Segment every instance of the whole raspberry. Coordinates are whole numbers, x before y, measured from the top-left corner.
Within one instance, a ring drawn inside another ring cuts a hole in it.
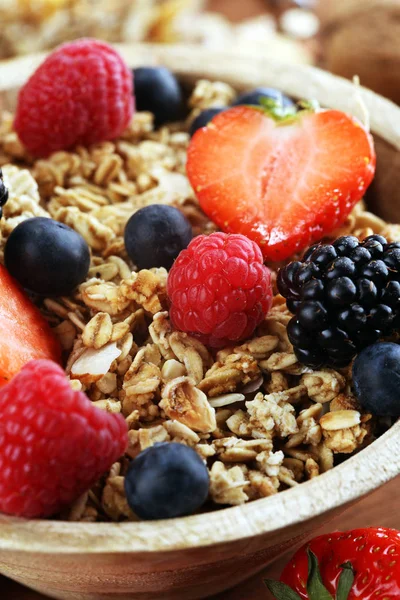
[[[189,245],[187,249],[182,251],[175,262],[168,276],[167,291],[171,302],[170,315],[174,327],[195,336],[208,346],[218,348],[249,338],[271,307],[272,297],[271,277],[268,268],[264,266],[261,252],[258,246],[243,235],[230,235],[219,232],[208,236],[202,235],[195,238]]]
[[[83,392],[73,391],[62,369],[50,360],[30,361],[0,392],[0,512],[25,517],[43,517],[55,514],[75,500],[96,482],[127,449],[127,427],[121,415],[111,414],[94,407]]]
[[[130,122],[133,112],[133,82],[132,73],[117,52],[109,44],[91,39],[82,39],[61,46],[49,55],[20,91],[14,127],[24,145],[34,156],[46,156],[57,150],[65,150],[80,144],[85,146],[118,137]]]

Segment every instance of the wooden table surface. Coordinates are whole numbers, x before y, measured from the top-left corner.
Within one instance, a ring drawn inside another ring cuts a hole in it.
[[[400,477],[399,477],[356,505],[334,520],[322,531],[347,530],[359,527],[380,526],[385,526],[400,529],[400,512],[398,499],[400,494]],[[262,573],[254,577],[234,590],[219,595],[209,600],[270,600],[271,598],[263,583],[263,578],[278,578],[283,567],[289,557],[288,556],[269,567]],[[32,592],[10,581],[0,577],[0,600],[45,600],[42,595]]]

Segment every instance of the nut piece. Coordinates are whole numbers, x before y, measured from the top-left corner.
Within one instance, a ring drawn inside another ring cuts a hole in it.
[[[110,315],[108,313],[100,312],[93,317],[85,327],[82,335],[82,339],[85,346],[97,349],[101,348],[109,342],[112,336],[113,326]]]
[[[193,380],[187,377],[179,377],[166,384],[162,393],[162,400],[159,405],[164,411],[169,418],[177,420],[195,431],[206,433],[216,430],[216,423],[215,410],[210,405],[205,394],[194,386]]]
[[[116,343],[111,343],[98,350],[91,348],[86,349],[73,364],[71,368],[71,378],[79,379],[83,383],[86,385],[93,383],[101,379],[109,370],[114,360],[120,356],[121,352],[117,347]]]
[[[354,410],[337,410],[339,411],[330,412],[322,416],[319,422],[323,430],[328,431],[336,431],[353,427],[360,424],[361,420],[361,416],[359,412]]]

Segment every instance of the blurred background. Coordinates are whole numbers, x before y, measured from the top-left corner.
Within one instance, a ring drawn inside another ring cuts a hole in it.
[[[92,36],[115,42],[149,41],[159,43],[194,43],[249,55],[263,55],[280,61],[301,64],[316,64],[345,77],[359,75],[362,83],[399,103],[400,97],[398,70],[399,66],[400,0],[126,0],[0,0],[0,59],[48,49],[64,41],[84,36]]]

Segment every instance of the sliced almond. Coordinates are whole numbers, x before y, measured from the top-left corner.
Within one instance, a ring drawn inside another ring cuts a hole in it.
[[[102,378],[109,370],[113,361],[119,357],[121,353],[115,342],[105,345],[100,349],[89,348],[83,352],[80,356],[74,363],[71,368],[71,377],[78,379],[83,383],[88,384],[95,382]]]
[[[240,393],[233,393],[231,394],[227,394],[215,397],[209,400],[209,404],[214,408],[217,408],[229,405],[238,402],[245,401],[245,396]]]
[[[337,410],[339,411],[329,412],[322,416],[319,422],[322,428],[327,431],[336,431],[353,427],[359,425],[361,421],[361,416],[359,412],[354,410]]]

